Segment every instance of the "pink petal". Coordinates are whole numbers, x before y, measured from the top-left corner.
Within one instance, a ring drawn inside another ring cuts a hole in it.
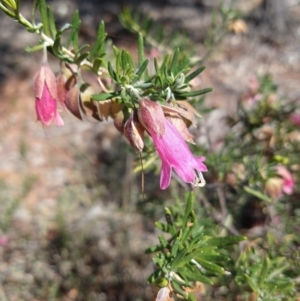
[[[171,166],[164,161],[162,161],[161,171],[160,178],[160,187],[163,191],[164,190],[169,186],[171,179]]]

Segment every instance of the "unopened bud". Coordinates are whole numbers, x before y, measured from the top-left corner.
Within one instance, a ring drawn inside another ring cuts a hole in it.
[[[63,63],[61,65],[61,73],[58,75],[57,80],[57,94],[59,102],[64,106],[66,96],[69,90],[74,87],[77,81],[76,77],[77,71],[77,66],[73,64],[72,65]]]
[[[125,112],[121,111],[119,113],[115,115],[114,120],[114,124],[116,128],[119,132],[123,134],[124,133],[124,129],[125,121],[124,113]]]
[[[81,120],[82,120],[82,116],[80,108],[80,89],[78,85],[75,85],[67,94],[66,96],[65,103],[66,108],[75,116]]]
[[[100,117],[100,110],[99,112],[98,102],[95,101],[91,99],[91,96],[95,93],[94,89],[90,86],[86,84],[85,87],[80,89],[81,90],[80,97],[80,102],[81,108],[83,112],[89,120],[89,117],[91,117],[97,120],[98,121],[100,121],[104,120]]]
[[[135,113],[134,115],[130,116],[126,122],[124,128],[124,134],[130,143],[132,147],[137,149],[141,152],[143,150],[144,146],[144,129],[137,117]]]
[[[163,136],[165,133],[165,117],[161,106],[157,103],[153,101],[151,101],[147,99],[144,99],[140,101],[138,111],[138,118],[140,122],[149,132],[153,132],[158,135]]]
[[[51,124],[53,119],[56,123],[56,124],[60,126],[64,124],[62,119],[59,114],[57,110],[57,87],[56,80],[54,74],[51,69],[47,63],[43,63],[40,68],[39,71],[35,77],[34,81],[35,95],[35,102],[37,117],[43,124],[47,126]]]

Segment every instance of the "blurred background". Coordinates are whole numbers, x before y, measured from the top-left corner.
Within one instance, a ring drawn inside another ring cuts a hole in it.
[[[36,120],[34,105],[33,78],[39,67],[42,53],[24,53],[24,46],[36,43],[37,37],[27,32],[0,12],[0,210],[0,300],[104,300],[153,300],[154,288],[146,284],[147,278],[153,270],[150,257],[143,253],[145,248],[157,241],[154,221],[162,219],[164,204],[172,202],[174,189],[182,193],[183,189],[173,184],[173,190],[159,191],[159,175],[154,171],[145,174],[145,190],[147,201],[143,201],[141,194],[141,175],[133,174],[133,165],[137,157],[115,129],[111,121],[101,123],[81,122],[66,111],[61,113],[66,126],[44,128]],[[112,1],[83,1],[53,0],[47,2],[53,10],[56,21],[61,25],[71,21],[72,13],[78,8],[82,20],[81,33],[81,42],[93,42],[100,21],[104,19],[109,41],[136,54],[136,36],[121,26],[118,16],[127,7],[150,17],[170,35],[175,32],[184,37],[207,68],[197,79],[197,85],[215,88],[205,99],[205,107],[215,109],[203,118],[195,133],[200,143],[204,127],[214,141],[225,135],[226,127],[220,126],[222,119],[236,109],[238,99],[247,91],[250,77],[267,73],[271,74],[280,91],[291,101],[300,103],[300,0],[242,0],[232,1],[212,0]],[[214,17],[218,18],[221,7],[230,7],[241,15],[236,21],[216,29]],[[32,1],[22,0],[22,14],[30,16]],[[59,71],[58,62],[48,57],[55,72]],[[212,41],[212,30],[218,30]]]

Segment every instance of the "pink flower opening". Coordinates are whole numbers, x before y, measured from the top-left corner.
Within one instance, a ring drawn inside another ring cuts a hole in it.
[[[147,128],[153,140],[154,144],[162,162],[160,178],[160,188],[164,190],[169,186],[171,180],[172,168],[173,168],[179,177],[184,181],[198,187],[203,187],[205,183],[202,173],[207,171],[207,167],[203,162],[205,161],[205,157],[195,157],[192,153],[181,135],[173,125],[166,119],[164,120],[165,126],[165,134],[160,135],[150,128]]]

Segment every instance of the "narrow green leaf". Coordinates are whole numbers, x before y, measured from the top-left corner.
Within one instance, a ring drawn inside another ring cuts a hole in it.
[[[47,6],[47,10],[49,26],[51,33],[51,37],[55,37],[57,33],[57,31],[54,18],[53,13],[49,6]]]
[[[102,58],[98,58],[94,60],[92,69],[95,74],[97,74],[101,65],[103,61],[103,60]]]
[[[91,100],[92,99],[96,101],[103,101],[116,97],[118,93],[116,92],[112,93],[106,93],[94,94],[91,96]]]
[[[155,71],[158,75],[159,72],[159,69],[158,62],[155,56],[154,61],[154,65]]]
[[[180,239],[178,238],[176,238],[172,247],[171,251],[171,255],[174,257],[176,257],[180,242]]]
[[[178,47],[175,51],[171,64],[170,71],[171,73],[176,74],[177,72],[176,73],[178,65],[179,50]]]
[[[136,73],[136,77],[134,81],[133,80],[133,84],[137,82],[140,78],[142,74],[143,74],[147,67],[149,62],[148,58],[147,60],[144,61]]]
[[[16,18],[15,12],[11,10],[11,9],[7,7],[2,3],[0,1],[0,9],[7,15],[11,18],[15,20]],[[28,28],[27,30],[29,30]]]
[[[183,228],[185,228],[187,224],[188,220],[188,218],[190,214],[193,209],[195,198],[195,194],[192,192],[190,192],[187,200],[186,207],[184,211],[185,213],[184,212],[183,223]]]
[[[61,34],[66,31],[72,28],[72,25],[70,23],[65,23],[67,24],[63,24],[65,25],[57,31]]]
[[[89,52],[84,52],[86,53],[82,53],[79,57],[75,59],[75,64],[79,65],[89,56]]]
[[[260,199],[269,203],[273,203],[273,200],[266,195],[259,191],[253,189],[247,186],[244,186],[244,190],[248,193]]]
[[[184,73],[188,71],[190,68],[190,59],[188,58],[186,58],[182,60],[177,67],[176,71],[176,75],[180,73]]]
[[[105,31],[105,25],[103,21],[101,21],[98,28],[97,35],[95,43],[92,48],[90,56],[92,60],[93,59],[96,58],[100,56],[104,53],[104,49],[105,41],[107,34]]]
[[[113,49],[115,57],[117,57],[119,55],[120,51],[116,46],[113,46]]]
[[[211,238],[207,240],[207,244],[211,246],[222,247],[228,247],[226,246],[234,245],[246,239],[246,237],[242,236],[227,236],[225,237],[217,237]]]
[[[249,285],[254,292],[258,293],[259,288],[258,287],[254,280],[249,276],[246,274],[245,275],[246,279]]]
[[[41,20],[43,24],[44,31],[47,36],[50,36],[50,32],[48,18],[47,8],[46,1],[44,0],[38,0],[39,10],[41,18]]]
[[[20,12],[21,2],[20,4],[21,0],[16,0],[16,3],[15,1],[11,1],[16,5],[16,10],[15,8],[17,19],[20,19]]]
[[[44,48],[44,45],[40,44],[33,46],[25,46],[24,50],[28,53],[32,53],[38,51],[39,51]]]
[[[90,48],[90,45],[88,44],[83,44],[83,45],[79,47],[78,52],[82,52],[85,48]]]
[[[160,245],[155,245],[157,246],[152,246],[146,249],[145,252],[146,254],[155,253],[159,251],[161,251],[165,248],[164,247]]]
[[[188,296],[188,300],[191,301],[197,301],[197,298],[196,298],[194,293],[190,292],[189,292]]]
[[[194,91],[182,93],[176,93],[176,95],[178,94],[179,96],[184,97],[193,97],[205,94],[209,92],[211,92],[214,90],[211,88],[205,88],[205,89]]]
[[[174,290],[185,299],[186,299],[187,295],[187,294],[178,283],[177,279],[175,277],[171,280],[171,284]]]
[[[185,83],[189,83],[190,81],[196,77],[205,70],[206,67],[205,66],[201,66],[201,67],[197,69],[193,72],[187,76],[185,78]]]
[[[68,38],[67,43],[68,46],[72,43],[75,53],[79,52],[78,51],[78,35],[81,22],[80,17],[79,19],[79,14],[78,10],[76,10],[73,15],[71,25],[72,25],[71,32]]]
[[[54,55],[59,57],[61,54],[61,35],[59,31],[56,35],[53,46],[52,47],[52,52],[53,50]]]
[[[141,67],[144,63],[145,62],[144,55],[144,40],[143,36],[139,33],[138,38],[138,62],[140,69]]]
[[[34,0],[32,7],[31,14],[31,22],[34,26],[35,24],[35,18],[36,12],[38,8],[38,0]]]
[[[170,244],[168,242],[163,235],[159,235],[158,237],[161,245],[164,249],[165,248]]]
[[[111,77],[117,82],[119,82],[119,78],[115,71],[114,71],[110,62],[108,62],[108,71]]]
[[[189,269],[185,268],[179,268],[178,271],[178,273],[179,271],[181,276],[186,278],[190,281],[199,281],[208,284],[212,285],[213,284],[213,280],[210,278],[202,274],[196,267],[189,266],[188,265]]]
[[[170,225],[166,223],[156,222],[155,221],[155,225],[156,227],[164,232],[170,233]]]
[[[264,282],[268,273],[270,261],[269,260],[267,256],[264,260],[259,280],[259,286],[261,286]]]
[[[7,6],[11,8],[15,11],[17,7],[16,8],[16,4],[14,0],[3,0],[1,1],[7,5]]]
[[[195,260],[204,268],[208,271],[211,272],[223,275],[225,274],[225,272],[224,268],[220,267],[220,266],[212,262],[206,260],[201,257],[195,257]]]

